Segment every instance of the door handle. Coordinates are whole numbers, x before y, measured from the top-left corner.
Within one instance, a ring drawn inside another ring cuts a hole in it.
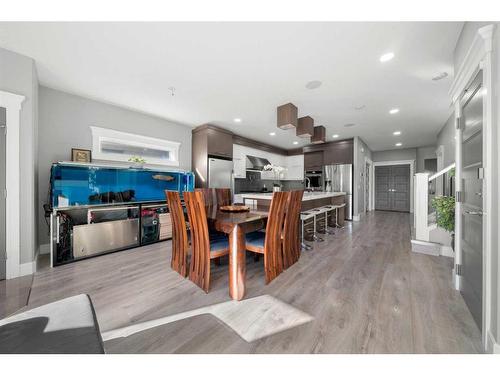
[[[483,212],[481,211],[470,211],[464,210],[465,213],[469,215],[476,216],[483,216]]]

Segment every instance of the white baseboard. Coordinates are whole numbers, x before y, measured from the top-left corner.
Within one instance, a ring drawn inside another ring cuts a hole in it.
[[[454,258],[454,254],[455,255],[453,250],[450,246],[443,245],[441,246],[440,255],[443,256]]]
[[[48,243],[46,244],[41,244],[39,247],[39,249],[38,253],[41,254],[49,254],[50,252],[50,244]]]
[[[36,258],[35,261],[31,262],[24,263],[20,264],[19,271],[19,277],[24,276],[32,274],[36,272]]]
[[[488,331],[487,336],[487,342],[488,340],[487,348],[487,352],[493,354],[500,354],[500,345],[498,344],[490,331]]]

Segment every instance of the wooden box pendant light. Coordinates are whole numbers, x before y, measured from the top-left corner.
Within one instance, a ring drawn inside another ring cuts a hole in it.
[[[284,130],[297,127],[297,122],[298,110],[296,106],[291,103],[286,104],[282,105],[277,108],[277,125],[280,129],[284,129]]]
[[[306,116],[298,119],[298,122],[296,130],[296,136],[303,138],[313,137],[314,133],[314,120],[310,116]]]
[[[321,143],[325,143],[326,139],[326,130],[324,126],[318,126],[314,127],[314,133],[312,137],[311,138],[311,143],[316,144]]]

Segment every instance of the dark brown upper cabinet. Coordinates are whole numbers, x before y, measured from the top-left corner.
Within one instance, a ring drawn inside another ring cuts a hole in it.
[[[324,153],[323,157],[325,165],[338,164],[353,164],[353,143],[351,139],[347,141],[342,141],[329,143],[327,148],[324,149]]]
[[[314,133],[314,119],[309,116],[305,116],[298,119],[298,121],[296,131],[296,136],[303,138],[313,137]]]
[[[208,173],[208,158],[212,156],[228,159],[232,159],[233,153],[233,135],[230,131],[207,124],[193,129],[192,134],[192,169],[195,173],[195,187],[207,187]]]
[[[304,154],[304,168],[307,170],[317,170],[321,169],[324,164],[323,156],[323,151],[316,151],[312,152],[309,152]]]
[[[284,130],[293,128],[297,128],[298,114],[298,110],[296,106],[291,103],[286,104],[282,105],[277,108],[277,127]]]
[[[232,159],[233,155],[233,134],[228,132],[221,130],[210,128],[207,131],[207,151],[209,155],[223,157]]]
[[[315,127],[314,128],[314,133],[312,137],[311,138],[311,143],[316,144],[325,143],[326,139],[326,130],[324,126],[317,126]]]

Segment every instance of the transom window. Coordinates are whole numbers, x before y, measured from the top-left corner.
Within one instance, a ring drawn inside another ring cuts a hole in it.
[[[146,160],[146,164],[169,166],[179,166],[179,153],[180,143],[172,141],[123,132],[109,129],[91,126],[92,136],[92,150],[94,159],[103,160],[126,162],[133,156],[137,156]]]

